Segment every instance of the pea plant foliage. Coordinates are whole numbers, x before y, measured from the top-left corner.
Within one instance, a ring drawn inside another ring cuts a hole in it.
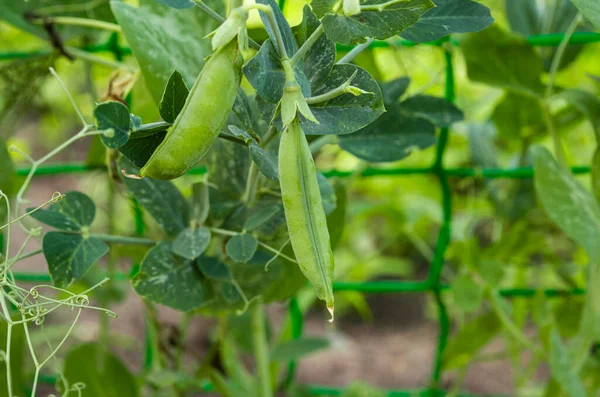
[[[29,161],[31,168],[20,189],[15,188],[14,170],[3,142],[0,151],[2,214],[6,245],[0,258],[0,305],[5,326],[2,359],[5,374],[0,385],[8,396],[37,395],[42,371],[57,373],[57,392],[61,395],[105,396],[118,395],[137,396],[150,389],[158,395],[190,395],[209,378],[215,391],[226,396],[272,396],[279,390],[289,390],[290,379],[283,376],[283,365],[328,345],[327,341],[315,338],[292,339],[289,325],[277,339],[270,336],[263,304],[287,301],[308,285],[333,322],[335,265],[333,252],[344,226],[347,187],[322,175],[312,158],[326,145],[334,145],[367,163],[395,162],[437,143],[436,131],[463,120],[463,113],[446,98],[407,93],[410,82],[406,77],[382,83],[352,61],[375,40],[440,41],[449,54],[452,50],[451,34],[473,33],[460,42],[470,79],[506,90],[506,95],[494,112],[494,118],[532,105],[531,112],[514,119],[535,133],[549,110],[538,98],[544,96],[543,64],[527,43],[494,27],[489,8],[473,0],[315,0],[303,6],[301,22],[292,27],[274,0],[258,0],[254,3],[189,0],[140,0],[139,6],[115,0],[101,6],[103,18],[35,14],[42,2],[32,0],[21,5],[10,4],[2,18],[21,29],[50,40],[40,26],[51,23],[60,34],[75,36],[83,29],[110,30],[129,46],[134,59],[121,63],[95,58],[81,49],[63,46],[64,53],[132,72],[130,82],[120,97],[95,104],[92,121],[84,117],[68,91],[64,90],[81,122],[81,131],[37,160],[15,147],[9,148]],[[91,232],[98,208],[92,199],[82,192],[57,193],[41,206],[31,207],[26,195],[39,167],[80,140],[98,135],[105,146],[112,193],[126,195],[161,231],[150,235],[124,236]],[[63,366],[55,359],[84,310],[96,310],[114,318],[113,311],[89,303],[93,293],[101,303],[111,301],[102,294],[111,284],[113,253],[117,245],[143,250],[143,259],[131,270],[131,287],[145,302],[150,332],[146,337],[149,363],[139,382],[103,344],[89,344],[70,350]],[[576,182],[567,170],[544,149],[535,150],[536,188],[551,218],[584,248],[594,263],[598,260],[600,209],[594,197]],[[155,305],[163,305],[184,313],[184,323],[197,314],[218,317],[219,352],[188,366],[180,350],[171,355],[161,341]],[[46,316],[59,309],[73,312],[73,320],[64,336],[41,356],[29,330],[43,328]],[[20,261],[40,255],[46,259],[51,283],[26,289],[16,284],[13,271]],[[568,394],[583,396],[575,370],[564,372],[565,360],[572,360],[556,334],[550,351],[553,374]],[[598,292],[589,291],[585,324],[573,345],[583,353],[598,334]],[[128,94],[134,84],[143,84],[161,119],[144,120],[130,111]],[[585,93],[565,90],[559,93],[585,114],[596,112]],[[18,252],[9,251],[11,234],[18,227],[27,235]],[[241,363],[240,350],[254,353],[254,374]],[[19,349],[28,351],[33,363],[33,372],[14,357]],[[575,1],[590,10],[590,21],[598,23],[598,12],[594,1]],[[505,47],[490,55],[479,50],[490,39]],[[92,274],[108,275],[84,290],[79,287]],[[260,29],[248,29],[248,20],[252,12],[260,14]],[[497,128],[501,134],[516,134],[526,128],[505,126]],[[42,238],[42,250],[27,250],[31,240]],[[600,272],[592,265],[589,278],[600,283]],[[103,385],[109,376],[120,386]],[[507,54],[521,62],[507,64]],[[496,60],[506,67],[493,70]]]

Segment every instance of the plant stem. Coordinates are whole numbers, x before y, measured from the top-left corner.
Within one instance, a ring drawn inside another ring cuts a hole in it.
[[[250,206],[254,199],[258,186],[259,175],[260,175],[258,168],[254,162],[251,162],[248,173],[246,188],[242,201]]]
[[[554,57],[552,61],[551,68],[549,74],[549,81],[547,87],[546,94],[546,98],[550,97],[552,93],[555,84],[557,73],[559,68],[570,40],[582,19],[584,18],[579,11],[572,21],[564,35],[564,36],[558,47]]]
[[[345,55],[339,60],[335,63],[338,64],[349,63],[353,61],[356,56],[357,56],[363,51],[369,47],[374,40],[373,38],[369,38],[366,42],[359,45],[355,47]]]
[[[361,6],[361,12],[369,11],[373,11],[380,12],[396,4],[409,2],[411,0],[391,0],[385,3],[368,5]]]
[[[292,66],[296,66],[306,55],[312,47],[320,38],[324,34],[324,29],[321,24],[307,39],[298,50],[292,57],[290,61]]]
[[[213,18],[215,20],[221,23],[225,22],[225,18],[219,14],[201,0],[193,0],[193,1],[198,8],[199,8],[209,16]]]
[[[259,4],[255,4],[248,8],[250,9],[253,8],[262,11],[266,14],[268,18],[274,34],[277,43],[279,48],[279,55],[282,60],[289,59],[287,52],[280,29],[277,22],[273,11],[270,5]]]
[[[257,387],[258,393],[258,397],[273,397],[273,392],[271,386],[271,380],[269,368],[270,366],[269,351],[268,342],[266,337],[265,320],[264,305],[259,301],[254,304],[251,309],[251,328],[253,340],[253,345],[256,362],[256,373],[258,382]]]
[[[54,24],[87,27],[105,30],[120,33],[122,28],[119,25],[112,23],[98,20],[83,18],[63,16],[56,16],[54,17],[49,17],[37,19],[34,23],[38,24],[42,24],[47,22]]]
[[[318,152],[321,148],[328,144],[334,144],[338,142],[338,137],[335,135],[331,134],[329,135],[325,135],[318,138],[310,143],[309,145],[311,152],[313,155]]]
[[[91,237],[94,237],[106,242],[118,244],[131,245],[153,246],[157,242],[151,239],[135,237],[121,236],[112,235],[104,234],[90,234]]]
[[[565,167],[567,166],[566,156],[558,131],[556,131],[550,110],[546,103],[542,102],[541,105],[545,123],[547,127],[552,140],[558,162]]]
[[[265,149],[271,141],[276,137],[278,132],[277,128],[273,125],[271,125],[262,140],[261,145]]]
[[[136,73],[138,69],[132,66],[116,61],[111,60],[98,56],[92,54],[86,51],[70,46],[66,46],[65,48],[67,52],[82,60],[92,63],[94,63],[116,69],[123,68],[129,70]]]

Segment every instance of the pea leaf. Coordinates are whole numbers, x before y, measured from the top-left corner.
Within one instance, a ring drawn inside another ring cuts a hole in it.
[[[180,73],[175,69],[169,78],[159,106],[160,115],[163,119],[165,121],[172,124],[175,120],[183,108],[189,93],[189,90],[184,81]]]
[[[211,233],[209,229],[205,227],[200,227],[195,229],[187,228],[179,233],[173,242],[172,247],[174,253],[184,258],[192,261],[196,259],[201,255],[202,255],[210,243],[211,239]]]
[[[139,396],[139,387],[135,377],[120,359],[96,343],[87,343],[73,348],[69,351],[65,359],[64,366],[64,375],[70,385],[77,383],[81,383],[85,384],[85,390],[84,395],[87,397],[116,397],[125,395],[133,397]],[[112,381],[106,382],[107,378]]]
[[[542,64],[540,57],[524,38],[511,35],[494,25],[481,32],[467,35],[461,42],[461,48],[464,54],[469,78],[474,81],[521,93],[528,96],[540,94],[544,88],[541,82]]]
[[[165,232],[171,236],[177,236],[182,230],[186,229],[189,221],[188,205],[185,199],[179,190],[169,181],[156,180],[151,178],[137,179],[122,177],[123,182],[131,193],[140,203],[154,218]],[[135,167],[126,159],[122,158],[120,162],[120,167],[126,170],[127,173],[134,174],[139,174],[139,169]]]
[[[448,343],[443,355],[443,367],[447,370],[464,367],[470,363],[479,350],[486,346],[502,329],[501,321],[493,311],[487,311],[465,324],[452,338]]]
[[[318,351],[329,347],[330,343],[328,339],[315,337],[304,337],[302,338],[296,339],[285,342],[276,346],[271,353],[271,360],[275,361],[286,362],[291,360],[295,360]]]
[[[124,2],[113,1],[110,6],[139,64],[147,86],[156,104],[160,103],[164,89],[174,69],[178,70],[188,86],[192,86],[204,63],[204,59],[212,52],[209,39],[201,39],[216,28],[218,24],[196,8],[184,11],[177,10],[157,3],[145,4],[137,8],[131,6]]]
[[[593,94],[583,90],[573,89],[569,89],[560,93],[559,96],[564,99],[572,105],[583,115],[590,121],[595,130],[597,137],[600,137],[600,98]]]
[[[518,139],[531,135],[531,129],[537,129],[544,126],[544,120],[539,100],[538,99],[512,92],[508,92],[494,110],[492,117],[500,136],[509,139]]]
[[[479,31],[491,25],[494,21],[490,11],[487,7],[477,2],[470,0],[435,0],[436,7],[429,10],[413,25],[400,34],[404,38],[416,42],[420,42],[433,41],[454,33],[466,33]]]
[[[60,288],[66,288],[74,282],[79,280],[87,273],[91,266],[95,263],[109,251],[109,247],[102,241],[94,237],[85,237],[80,234],[75,234],[59,232],[49,232],[44,235],[42,245],[43,249],[43,253],[48,264],[49,271],[53,284]]]
[[[226,264],[216,258],[203,256],[197,259],[196,263],[203,275],[212,280],[219,281],[229,282],[232,278],[231,274]]]
[[[453,124],[462,121],[464,117],[462,111],[458,109],[455,105],[442,98],[424,95],[416,95],[402,102],[401,101],[400,109],[404,112],[416,117],[420,117],[428,120],[437,127],[449,127]]]
[[[592,22],[597,29],[600,29],[600,4],[594,0],[572,0],[575,5],[580,9],[584,16],[586,18]]]
[[[258,0],[257,3],[261,4],[270,5],[283,40],[283,43],[287,52],[288,56],[293,56],[296,52],[298,48],[289,24],[278,4],[273,0]],[[265,12],[260,11],[260,16],[262,21],[277,52],[280,53],[274,31],[269,18]]]
[[[381,84],[381,88],[383,99],[385,104],[392,104],[398,101],[398,100],[407,90],[410,84],[410,78],[406,77],[402,77],[397,79],[386,82]]]
[[[555,327],[551,332],[550,341],[550,368],[552,376],[560,385],[563,390],[571,397],[586,397],[587,395],[586,391],[581,381],[575,371],[576,366],[570,356],[569,352],[562,342],[558,332]]]
[[[166,6],[168,6],[177,9],[185,9],[194,7],[195,3],[189,0],[154,0]]]
[[[120,102],[116,101],[109,101],[98,104],[94,110],[94,116],[96,120],[98,130],[114,130],[114,136],[110,137],[103,135],[100,136],[105,146],[112,148],[117,148],[123,146],[129,139],[131,119],[128,108]]]
[[[417,22],[422,15],[429,9],[435,7],[434,3],[429,0],[411,0],[384,7],[383,11],[362,11],[359,15],[349,16],[333,12],[336,3],[328,0],[315,0],[310,4],[316,16],[320,18],[329,39],[337,43],[348,45],[353,45],[365,42],[368,37],[384,40],[398,34]],[[376,0],[369,2],[369,6],[387,3],[387,0]]]
[[[258,242],[256,238],[249,234],[241,234],[231,237],[226,245],[226,249],[227,255],[235,261],[245,263],[249,261],[254,255],[256,251],[258,246]]]
[[[240,128],[235,125],[229,125],[229,127],[228,128],[232,135],[243,140],[248,145],[254,141],[254,140],[250,134],[246,131]]]
[[[251,209],[249,215],[244,224],[244,230],[251,231],[261,226],[270,219],[281,211],[281,206],[278,204],[270,204],[272,205],[261,206],[257,206]]]
[[[314,96],[320,95],[339,87],[356,73],[351,84],[369,93],[356,96],[349,94],[345,94],[324,102],[311,105],[311,109],[319,124],[304,119],[300,120],[302,128],[306,135],[348,134],[357,131],[375,121],[385,110],[380,87],[371,75],[363,69],[357,66],[349,64],[334,65],[335,66],[327,79],[313,92]]]
[[[156,149],[164,139],[168,131],[164,130],[148,135],[138,137],[134,134],[132,134],[128,142],[117,149],[136,167],[141,168],[146,164]]]
[[[366,127],[352,134],[339,136],[339,144],[341,148],[364,160],[372,162],[388,162],[401,160],[409,155],[415,148],[422,150],[436,144],[435,128],[428,120],[403,115],[398,104],[394,106],[388,106],[388,111],[373,123]]]
[[[95,217],[96,211],[95,203],[86,195],[80,192],[72,191],[65,194],[64,198],[58,202],[53,204],[47,209],[41,209],[31,213],[31,217],[47,225],[63,231],[80,231],[85,227],[89,227],[92,223]],[[33,211],[33,208],[29,208],[28,212]]]
[[[139,273],[135,275],[132,281],[133,288],[140,296],[153,302],[168,306],[174,309],[182,311],[188,311],[196,309],[209,303],[213,296],[211,289],[194,265],[194,262],[178,257],[172,253],[171,242],[161,242],[149,250],[142,262]]]
[[[322,35],[311,48],[303,59],[304,65],[304,70],[310,84],[313,89],[317,88],[330,74],[334,66],[336,58],[336,50],[335,43],[329,39],[326,35]],[[298,44],[302,45],[306,40],[321,24],[320,22],[312,12],[310,6],[304,5],[302,23],[293,28],[294,35]]]
[[[254,142],[249,145],[249,151],[252,158],[254,162],[263,175],[269,179],[276,181],[278,181],[279,177],[277,161],[272,155]]]
[[[473,312],[480,308],[483,300],[483,288],[478,284],[469,276],[463,275],[454,280],[451,286],[455,304],[462,310],[468,313]]]

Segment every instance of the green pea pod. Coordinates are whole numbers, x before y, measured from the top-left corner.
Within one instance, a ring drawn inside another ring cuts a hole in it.
[[[164,140],[156,149],[147,163],[140,171],[140,176],[164,180],[177,178],[185,174],[203,158],[215,141],[233,106],[241,79],[241,72],[242,60],[238,47],[237,40],[233,40],[211,56],[202,70],[190,92],[183,108],[170,128]]]
[[[281,191],[289,235],[293,250],[301,270],[312,284],[319,299],[324,300],[333,318],[334,299],[332,287],[332,283],[334,272],[334,261],[326,217],[321,198],[317,177],[315,164],[306,138],[296,117],[284,131],[281,138],[279,150],[279,166]]]

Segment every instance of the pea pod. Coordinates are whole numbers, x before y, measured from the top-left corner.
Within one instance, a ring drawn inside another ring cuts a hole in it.
[[[281,191],[289,235],[293,250],[301,270],[312,284],[319,299],[324,300],[333,317],[334,298],[332,288],[332,281],[334,273],[334,260],[330,242],[330,238],[318,183],[315,164],[308,143],[297,118],[289,124],[282,135],[279,150],[279,166]]]
[[[241,71],[242,59],[239,53],[237,41],[233,41],[212,55],[203,68],[188,96],[183,108],[170,128],[164,140],[156,149],[147,163],[140,171],[140,177],[151,177],[157,179],[174,179],[186,173],[203,158],[215,141],[233,106],[241,79]]]

